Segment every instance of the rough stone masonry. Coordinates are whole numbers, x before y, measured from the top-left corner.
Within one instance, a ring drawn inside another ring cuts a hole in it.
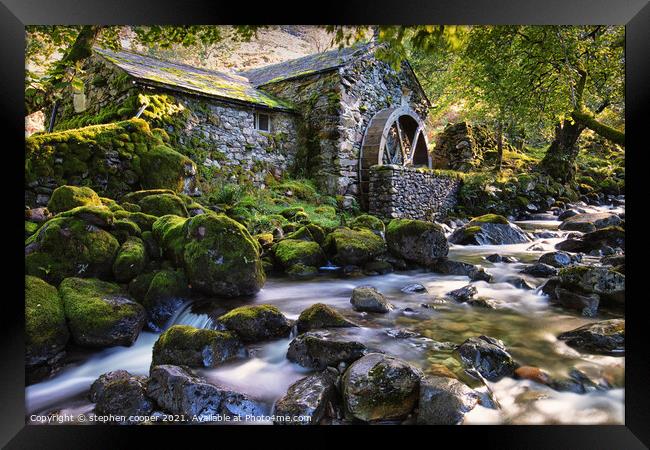
[[[461,182],[458,178],[452,175],[442,174],[435,170],[392,165],[383,165],[381,166],[373,166],[370,171],[369,213],[382,218],[405,218],[432,221],[444,218],[447,214],[457,203],[457,195]]]

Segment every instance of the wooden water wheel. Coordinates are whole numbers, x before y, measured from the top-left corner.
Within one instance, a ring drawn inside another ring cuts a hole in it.
[[[410,166],[431,167],[431,159],[429,155],[424,123],[413,110],[405,106],[400,106],[379,111],[371,120],[367,128],[363,140],[359,160],[359,175],[360,197],[362,207],[367,210],[368,202],[370,166],[378,165],[384,165],[388,164]]]

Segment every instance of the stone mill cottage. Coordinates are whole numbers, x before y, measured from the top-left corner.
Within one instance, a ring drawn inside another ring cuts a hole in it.
[[[364,44],[330,51],[238,73],[217,72],[170,62],[131,52],[97,48],[85,67],[83,85],[59,101],[52,115],[55,131],[139,117],[145,119],[154,128],[161,129],[170,147],[192,161],[184,164],[186,181],[199,169],[204,177],[221,176],[236,182],[247,180],[261,187],[268,176],[278,177],[286,173],[313,178],[323,193],[357,199],[363,209],[382,216],[432,219],[452,205],[458,180],[436,176],[417,168],[431,168],[424,122],[431,104],[407,61],[397,70],[376,58],[374,44]],[[118,172],[131,171],[128,161]],[[186,192],[193,189],[192,183],[185,182]]]

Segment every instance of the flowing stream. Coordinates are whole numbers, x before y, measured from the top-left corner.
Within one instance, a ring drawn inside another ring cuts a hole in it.
[[[520,289],[505,281],[512,276],[521,277],[538,288],[545,280],[518,273],[528,263],[535,262],[541,254],[553,250],[567,233],[557,230],[560,221],[544,218],[516,223],[527,231],[553,231],[558,237],[536,239],[532,243],[497,246],[450,246],[449,259],[482,265],[494,278],[493,282],[471,282],[478,290],[477,298],[483,296],[495,302],[498,309],[489,309],[436,300],[446,293],[471,283],[467,277],[413,271],[353,279],[342,279],[327,275],[308,281],[300,282],[283,279],[269,279],[260,293],[249,301],[226,302],[199,300],[185,302],[169,323],[211,328],[216,318],[229,308],[243,304],[274,303],[289,319],[296,319],[302,310],[318,302],[334,306],[362,327],[338,329],[329,332],[400,357],[428,373],[449,370],[467,382],[462,376],[462,369],[452,355],[453,347],[470,337],[484,334],[503,340],[516,361],[523,365],[540,367],[553,376],[566,377],[572,369],[578,369],[594,380],[606,379],[611,389],[589,391],[583,394],[556,391],[535,382],[507,377],[496,383],[486,383],[499,408],[478,406],[466,416],[464,424],[559,424],[624,424],[624,358],[583,354],[572,349],[556,339],[557,334],[591,322],[617,316],[601,311],[596,318],[587,318],[549,305],[546,297],[535,290]],[[134,374],[146,375],[150,368],[152,347],[159,334],[144,331],[131,347],[115,347],[91,353],[70,355],[71,363],[51,378],[26,388],[26,415],[56,412],[72,414],[91,412],[94,405],[87,400],[88,388],[98,376],[111,370],[124,369]],[[270,412],[274,401],[283,395],[292,383],[308,374],[309,370],[292,363],[285,358],[290,338],[250,345],[250,358],[199,371],[204,377],[265,402]],[[349,302],[352,288],[372,284],[389,298],[395,309],[386,315],[354,312]],[[484,257],[494,253],[519,258],[519,263],[490,263]],[[420,283],[428,289],[428,294],[406,294],[399,290],[410,283]],[[589,208],[589,210],[622,212],[611,207]]]

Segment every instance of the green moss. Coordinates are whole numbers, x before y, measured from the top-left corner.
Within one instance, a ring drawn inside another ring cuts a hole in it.
[[[126,283],[142,272],[146,264],[146,253],[143,241],[136,237],[131,237],[123,243],[118,252],[113,265],[113,272],[117,282]]]
[[[387,251],[384,240],[368,229],[359,229],[355,230],[345,227],[339,227],[327,236],[324,246],[337,264],[344,265],[350,264],[355,265],[360,265]]]
[[[123,204],[127,202],[137,204],[144,198],[152,195],[165,194],[176,195],[175,191],[168,189],[148,189],[146,190],[141,190],[132,192],[125,194],[122,198],[122,202]]]
[[[53,191],[48,204],[48,209],[55,214],[72,209],[79,206],[102,206],[101,200],[97,193],[88,187],[71,186],[65,185],[57,188]]]
[[[50,220],[39,229],[37,233],[30,237],[26,242],[30,250],[26,255],[25,260],[26,274],[40,277],[54,284],[58,284],[63,278],[73,276],[106,278],[111,276],[113,261],[119,247],[118,241],[109,233],[101,229],[89,226],[86,222],[75,217],[58,217]]]
[[[218,321],[226,323],[235,319],[242,319],[251,320],[259,318],[265,314],[281,315],[282,314],[278,307],[270,304],[261,304],[259,305],[238,307],[219,317]]]
[[[39,228],[39,224],[37,223],[25,220],[25,239],[26,239],[33,235]]]
[[[364,228],[381,233],[385,233],[386,229],[383,221],[376,217],[368,214],[364,214],[354,218],[350,223],[350,228],[354,229],[357,228]]]
[[[219,331],[208,329],[197,328],[187,325],[173,325],[160,335],[153,348],[152,366],[163,364],[179,364],[194,367],[210,367],[237,356],[242,346],[233,333],[226,331]]]
[[[185,226],[188,219],[173,215],[167,215],[159,218],[152,226],[152,235],[161,247],[164,256],[172,261],[178,267],[183,266],[184,262],[184,253],[186,241],[187,231]]]
[[[300,331],[319,328],[340,327],[349,327],[354,325],[335,309],[323,303],[317,303],[302,311],[297,321],[297,326]]]
[[[325,231],[318,224],[308,223],[305,227],[309,232],[315,242],[316,242],[320,245],[323,245],[326,237]]]
[[[141,209],[139,205],[132,203],[128,202],[124,202],[122,205],[122,209],[129,212],[141,212]]]
[[[140,227],[134,222],[128,219],[118,219],[113,223],[113,227],[111,232],[117,239],[120,243],[124,243],[129,237],[140,237],[142,233]]]
[[[59,297],[57,289],[39,278],[31,276],[25,276],[25,342],[27,356],[39,359],[39,356],[45,355],[62,350],[68,341],[69,335],[64,314],[63,305]]]
[[[184,251],[184,262],[186,271],[192,287],[209,294],[229,296],[250,295],[257,292],[264,285],[265,277],[259,256],[259,244],[242,225],[222,214],[202,214],[189,219],[186,226],[188,239]]]
[[[124,208],[118,204],[115,200],[108,198],[104,197],[100,197],[102,204],[103,205],[107,207],[112,211],[114,211],[123,210]]]
[[[288,268],[296,264],[302,264],[308,266],[318,266],[325,262],[325,256],[320,246],[316,242],[292,239],[284,239],[273,247],[275,257],[283,267]]]
[[[76,343],[80,345],[111,345],[111,333],[125,319],[130,319],[145,315],[141,306],[134,302],[123,302],[115,303],[115,301],[124,299],[124,293],[118,285],[95,279],[65,278],[59,288],[59,294],[63,301],[65,313],[72,335]]]
[[[160,194],[150,195],[143,198],[138,203],[141,208],[143,213],[159,217],[170,214],[183,217],[188,217],[188,213],[184,202],[176,195],[164,193],[166,194]]]
[[[283,217],[289,220],[294,220],[294,217],[299,213],[304,213],[304,208],[300,206],[297,206],[293,207],[285,208],[278,213]]]
[[[116,211],[114,214],[115,218],[121,220],[128,220],[134,223],[139,227],[142,232],[147,231],[151,231],[154,222],[158,221],[158,217],[140,212]]]
[[[508,220],[504,217],[500,215],[494,214],[486,214],[481,216],[473,218],[470,223],[470,226],[482,223],[505,224],[509,224]]]
[[[289,233],[284,236],[284,239],[288,239],[308,241],[315,241],[314,237],[306,226],[302,226],[295,231]]]
[[[196,173],[196,167],[192,160],[171,148],[166,145],[153,146],[148,152],[141,154],[141,166],[147,168],[142,174],[142,186],[145,188],[152,188],[166,187],[178,192],[183,190],[187,172]],[[188,171],[187,167],[194,167]]]
[[[131,296],[138,302],[142,304],[144,303],[144,300],[153,279],[157,272],[155,271],[151,272],[142,273],[138,275],[129,283],[128,287],[128,291]]]
[[[143,299],[143,304],[146,308],[150,308],[164,300],[171,298],[183,298],[189,295],[189,291],[187,278],[182,270],[162,270],[156,272],[152,277]]]
[[[58,214],[54,217],[74,217],[83,220],[88,223],[94,225],[106,228],[111,227],[114,223],[114,213],[108,208],[104,206],[79,206]]]

